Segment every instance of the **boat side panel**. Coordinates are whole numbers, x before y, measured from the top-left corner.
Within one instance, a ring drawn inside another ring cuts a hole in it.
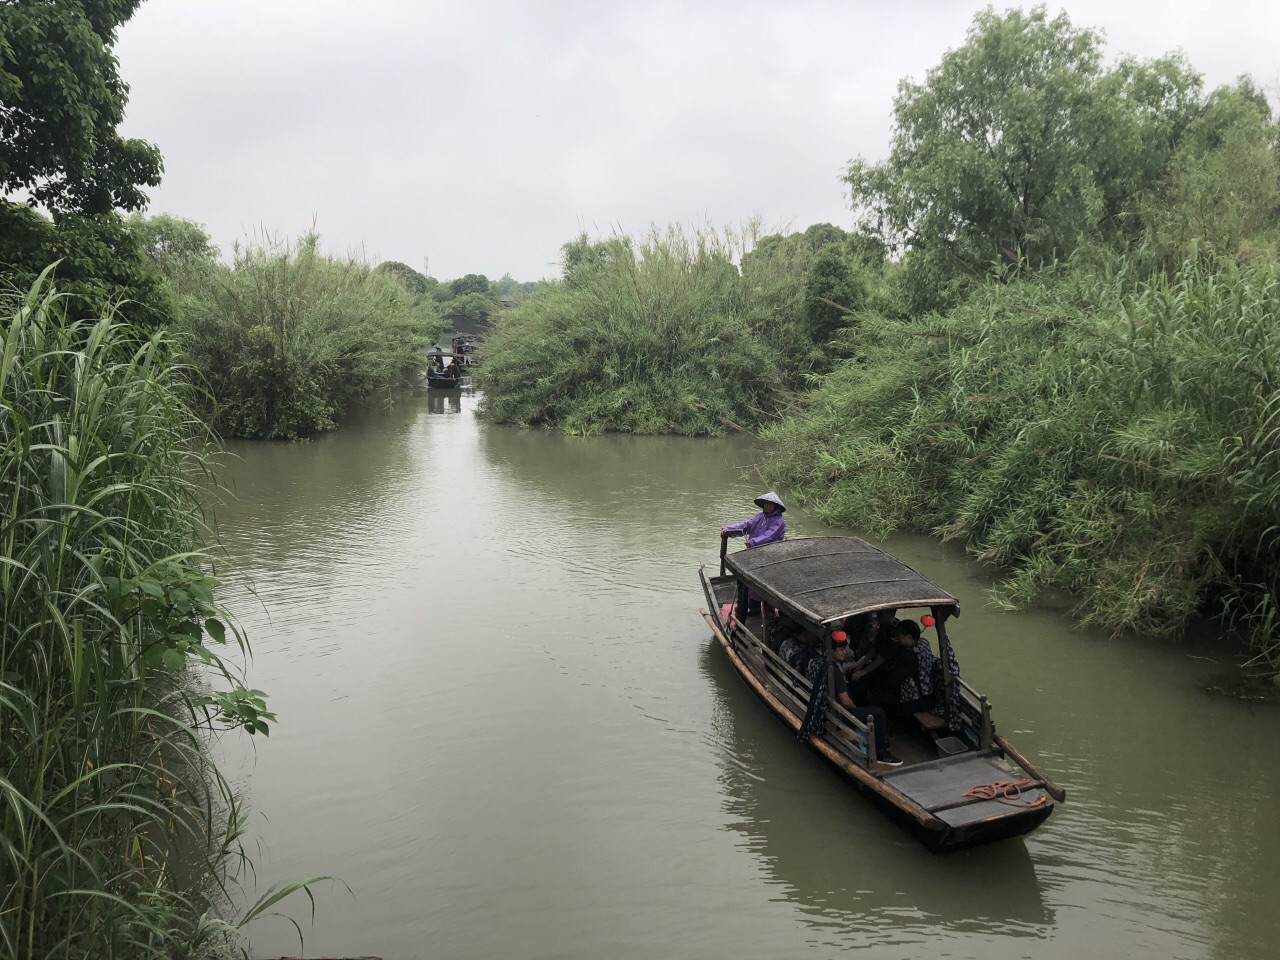
[[[886,785],[875,775],[843,757],[832,747],[820,738],[812,738],[809,744],[834,766],[860,786],[881,798],[912,824],[911,829],[927,846],[936,847],[942,843],[948,829],[945,824],[912,801]],[[718,640],[739,673],[758,696],[794,731],[800,728],[802,719],[765,688],[742,660],[728,638],[718,627],[709,615],[705,615]]]

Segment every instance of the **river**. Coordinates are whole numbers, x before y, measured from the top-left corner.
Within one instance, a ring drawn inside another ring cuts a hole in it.
[[[280,719],[268,739],[225,736],[218,748],[253,810],[248,841],[262,890],[279,879],[329,873],[344,882],[317,885],[314,922],[304,897],[284,908],[302,926],[307,956],[360,955],[400,958],[821,958],[857,948],[868,958],[1267,958],[1280,952],[1280,711],[1204,694],[1201,684],[1221,669],[1213,649],[1082,632],[1049,606],[1009,615],[983,603],[990,576],[958,551],[921,537],[894,537],[888,549],[963,599],[963,616],[951,632],[967,679],[991,697],[999,728],[1069,790],[1069,800],[1031,837],[959,854],[930,855],[792,737],[739,680],[701,618],[697,566],[715,562],[720,524],[753,513],[752,446],[740,441],[618,437],[574,438],[486,425],[474,419],[474,396],[416,395],[307,444],[236,444],[225,472],[237,496],[216,511],[232,570],[222,593],[253,643],[250,685],[266,690]],[[251,926],[253,956],[301,954],[294,928],[279,916]],[[790,536],[832,533],[794,507],[787,514]]]

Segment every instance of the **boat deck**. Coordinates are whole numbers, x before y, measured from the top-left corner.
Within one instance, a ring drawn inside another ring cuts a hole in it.
[[[965,795],[968,791],[1000,783],[1023,781],[1026,777],[996,756],[973,752],[939,760],[924,766],[906,766],[883,774],[882,779],[951,826],[972,825],[1019,808],[1031,810],[1047,805],[1049,798],[1039,786],[1029,783],[1015,790],[1011,789],[1005,799],[984,799]]]

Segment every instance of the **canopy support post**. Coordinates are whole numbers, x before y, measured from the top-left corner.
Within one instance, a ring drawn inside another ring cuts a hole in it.
[[[950,606],[946,607],[933,607],[932,611],[939,640],[939,654],[942,660],[944,695],[944,720],[949,730],[959,730],[959,718],[952,716],[953,710],[952,706],[956,681],[951,668],[952,651],[945,625],[946,619],[953,614],[959,616],[958,607]]]

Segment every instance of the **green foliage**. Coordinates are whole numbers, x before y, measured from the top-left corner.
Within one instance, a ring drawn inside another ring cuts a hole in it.
[[[244,858],[238,842],[243,822],[239,801],[206,755],[206,738],[212,723],[265,733],[272,718],[259,692],[245,688],[223,657],[228,647],[241,659],[245,647],[214,601],[215,584],[196,546],[211,435],[191,406],[193,394],[167,336],[122,324],[111,316],[77,322],[47,285],[47,273],[25,296],[8,295],[0,323],[0,852],[0,955],[17,958],[173,958],[226,950],[236,926],[212,912],[227,896],[227,863]],[[185,886],[193,859],[211,888]]]
[[[395,261],[385,261],[375,268],[375,273],[385,273],[392,276],[410,293],[418,297],[432,296],[434,292],[440,285],[435,279],[424,275],[406,264]]]
[[[955,301],[957,293],[992,271],[1004,279],[1066,257],[1085,243],[1125,241],[1142,234],[1133,203],[1162,179],[1177,144],[1201,106],[1201,78],[1178,56],[1142,63],[1126,59],[1110,72],[1102,67],[1102,38],[1097,32],[1074,28],[1065,13],[1051,19],[1042,6],[1031,11],[979,12],[964,46],[947,53],[922,84],[902,81],[895,103],[895,129],[888,158],[879,165],[853,160],[846,175],[856,209],[896,249],[906,252],[907,288],[915,310]]]
[[[486,321],[494,307],[494,301],[485,293],[469,292],[460,295],[448,301],[440,308],[442,313],[448,317],[458,317],[474,321]]]
[[[394,272],[374,270],[361,261],[329,257],[319,252],[317,235],[309,234],[293,247],[271,242],[236,250],[231,267],[218,266],[204,272],[197,287],[184,299],[181,329],[188,356],[206,380],[215,401],[215,423],[220,431],[232,436],[297,439],[333,428],[340,412],[374,395],[414,381],[421,372],[423,352],[443,331],[431,301],[409,293]]]
[[[870,291],[868,272],[841,244],[832,244],[820,249],[813,257],[805,280],[803,309],[809,336],[815,343],[826,344],[840,330],[852,322],[851,318],[866,307]]]
[[[623,237],[593,243],[581,237],[565,245],[565,280],[546,284],[513,310],[504,313],[487,341],[477,378],[484,391],[483,412],[500,422],[550,426],[572,433],[611,431],[642,433],[720,434],[727,425],[757,423],[763,411],[774,408],[783,388],[782,359],[768,350],[757,328],[774,316],[773,290],[744,280],[733,262],[744,238],[673,229],[652,233],[636,244]]]
[[[585,232],[562,246],[561,268],[564,283],[572,288],[586,284],[594,274],[617,268],[634,258],[634,254],[631,237],[617,236],[593,242]]]
[[[137,208],[146,202],[140,187],[158,184],[162,160],[154,147],[141,141],[121,138],[116,129],[124,114],[128,87],[120,80],[112,50],[116,28],[132,16],[138,0],[24,2],[4,4],[0,20],[0,276],[21,289],[29,287],[49,263],[58,261],[57,277],[73,315],[86,318],[103,303],[120,304],[120,316],[131,322],[157,326],[171,318],[173,304],[159,275],[151,268],[115,210]],[[31,206],[2,198],[26,194]]]
[[[538,282],[517,282],[510,273],[506,273],[497,281],[491,282],[490,291],[491,298],[502,300],[517,300],[530,293],[534,292],[538,286]]]
[[[121,138],[115,127],[123,120],[128,87],[120,78],[112,49],[116,29],[132,16],[141,0],[61,0],[57,3],[24,1],[6,4],[0,20],[0,195],[24,190],[38,203],[55,212],[72,212],[88,216],[141,207],[146,201],[139,187],[158,184],[163,163],[157,149],[143,141]]]
[[[1025,603],[1051,587],[1076,594],[1084,619],[1115,629],[1174,632],[1208,603],[1229,614],[1275,662],[1280,662],[1280,330],[1280,268],[1266,261],[1241,268],[1229,260],[1190,260],[1174,280],[1131,281],[1124,267],[1103,276],[1078,269],[1005,286],[990,284],[953,313],[910,321],[868,320],[859,330],[855,358],[837,368],[800,414],[774,431],[781,445],[770,474],[795,489],[828,521],[885,532],[896,527],[936,530],[965,541],[978,555],[1008,571],[998,595],[1008,603]]]
[[[1266,102],[1247,79],[1212,92],[1201,114],[1188,124],[1159,189],[1143,200],[1141,218],[1146,225],[1145,252],[1154,257],[1152,267],[1170,271],[1200,248],[1234,253],[1247,245],[1263,242],[1280,215],[1280,167],[1276,150],[1280,131]]]
[[[467,274],[460,278],[450,281],[447,285],[449,299],[456,299],[472,294],[488,297],[490,290],[490,282],[483,274]]]
[[[116,305],[117,315],[125,321],[153,328],[169,323],[177,307],[163,276],[145,256],[137,235],[119,215],[111,212],[89,216],[73,213],[56,213],[52,219],[26,206],[0,200],[0,274],[9,284],[24,289],[30,286],[49,263],[57,261],[54,272],[62,292],[69,298],[65,306],[75,317],[90,317],[103,302]]]

